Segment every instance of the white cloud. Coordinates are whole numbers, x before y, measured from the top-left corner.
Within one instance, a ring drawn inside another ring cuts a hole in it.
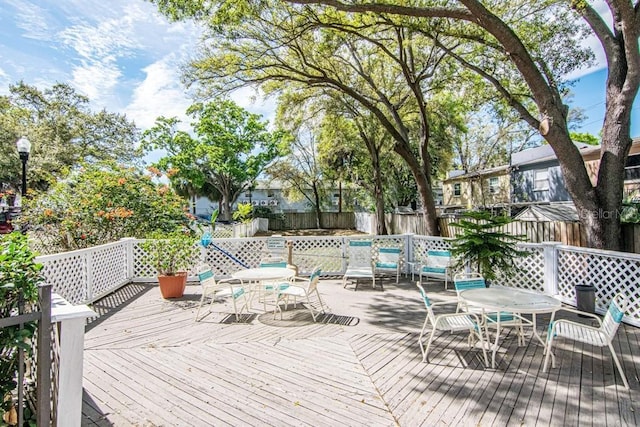
[[[122,74],[116,65],[108,61],[103,62],[97,61],[93,61],[74,68],[72,72],[73,80],[73,85],[96,105],[104,107],[109,104],[110,98],[114,95],[114,91]]]
[[[583,39],[582,45],[591,49],[595,56],[594,62],[591,66],[575,70],[566,77],[569,80],[573,80],[596,71],[607,67],[606,57],[602,46],[598,38],[593,34],[592,34],[584,40]],[[602,0],[596,0],[590,2],[592,6],[603,18],[603,19],[611,29],[612,23],[612,16],[606,3]]]
[[[44,9],[38,5],[23,1],[14,1],[16,0],[6,2],[10,5],[17,11],[15,18],[15,25],[24,31],[22,35],[23,37],[41,40],[49,40],[51,35],[51,31],[47,21],[47,17],[48,15]]]
[[[169,55],[144,68],[146,77],[134,90],[131,103],[123,110],[129,118],[134,120],[139,128],[147,129],[153,126],[155,119],[159,116],[171,117],[176,116],[183,121],[183,129],[188,129],[189,121],[184,112],[192,103],[180,82],[179,69],[174,55]]]

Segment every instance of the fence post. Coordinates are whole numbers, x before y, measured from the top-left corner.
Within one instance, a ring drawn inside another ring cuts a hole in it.
[[[546,294],[551,295],[558,295],[558,254],[557,247],[561,244],[558,242],[543,242],[544,256],[544,289]]]
[[[126,257],[126,266],[125,264],[126,272],[126,278],[130,281],[134,278],[134,259],[133,246],[136,239],[132,238],[122,238],[120,241],[125,245]]]
[[[86,290],[85,301],[92,301],[94,292],[93,289],[93,256],[92,258],[93,251],[89,250],[83,254],[85,269],[86,269],[85,273],[86,281]]]
[[[408,262],[412,262],[414,261],[413,232],[405,234],[404,244],[405,262],[404,264],[405,274],[411,273]]]
[[[37,390],[37,426],[49,426],[51,423],[51,363],[51,290],[52,286],[46,284],[38,288],[41,317],[38,323],[37,338],[37,363],[36,368]]]
[[[85,305],[72,305],[61,297],[53,294],[51,316],[53,322],[59,323],[59,338],[58,395],[56,413],[57,427],[81,427],[83,389],[82,385],[83,375],[83,357],[85,324],[87,318],[96,316],[96,313]]]

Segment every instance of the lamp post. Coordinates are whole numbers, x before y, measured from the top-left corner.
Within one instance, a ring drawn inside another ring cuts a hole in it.
[[[27,191],[26,165],[28,160],[31,148],[31,142],[23,135],[16,143],[20,159],[22,163],[22,182],[21,195],[23,198],[26,197]]]

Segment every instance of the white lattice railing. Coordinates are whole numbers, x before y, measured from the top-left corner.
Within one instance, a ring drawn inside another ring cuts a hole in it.
[[[529,256],[516,260],[520,269],[510,277],[498,276],[495,282],[502,285],[534,290],[558,296],[563,302],[575,305],[575,285],[588,284],[596,287],[597,311],[602,313],[614,295],[621,291],[630,298],[630,306],[625,321],[640,327],[640,292],[637,287],[640,270],[640,255],[565,246],[553,242],[539,244],[521,244],[521,248],[529,252]],[[73,304],[90,303],[132,281],[154,281],[156,274],[152,267],[144,264],[144,252],[140,244],[142,240],[124,239],[117,242],[88,249],[38,257],[37,261],[44,264],[44,272],[47,282],[53,285],[53,291],[61,295]],[[307,274],[318,265],[325,275],[342,275],[346,268],[349,239],[369,239],[373,241],[372,252],[374,257],[381,246],[402,248],[402,260],[413,262],[424,260],[427,250],[450,249],[450,239],[417,235],[393,235],[386,236],[313,237],[305,236],[283,238],[291,245],[292,259],[300,274]],[[217,274],[226,275],[245,267],[256,267],[263,257],[276,254],[288,258],[287,247],[275,254],[268,242],[274,238],[262,237],[258,238],[232,238],[214,239],[210,247],[195,246],[190,271],[193,280],[198,265],[208,262]]]

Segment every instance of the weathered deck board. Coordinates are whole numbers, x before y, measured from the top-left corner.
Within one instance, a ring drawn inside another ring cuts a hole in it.
[[[640,398],[640,366],[639,329],[628,326],[621,327],[615,344],[632,389],[626,392],[608,351],[561,340],[556,350],[557,367],[543,373],[543,348],[538,342],[529,340],[520,348],[512,330],[504,330],[497,356],[497,369],[485,369],[480,348],[469,349],[464,334],[440,333],[432,345],[429,363],[423,363],[417,340],[425,314],[413,283],[387,284],[384,292],[367,288],[343,289],[339,280],[322,280],[320,290],[332,313],[314,324],[307,311],[288,309],[281,320],[258,310],[236,323],[229,303],[219,303],[199,322],[193,322],[199,299],[199,286],[188,286],[184,299],[163,301],[155,285],[133,284],[98,302],[95,307],[101,316],[86,327],[85,344],[83,426],[202,426],[221,425],[336,426],[386,426],[593,425],[630,426],[639,424],[634,405]],[[427,290],[436,301],[455,301],[455,292],[442,290],[442,285],[430,284]],[[537,332],[544,333],[546,322],[542,318]]]

